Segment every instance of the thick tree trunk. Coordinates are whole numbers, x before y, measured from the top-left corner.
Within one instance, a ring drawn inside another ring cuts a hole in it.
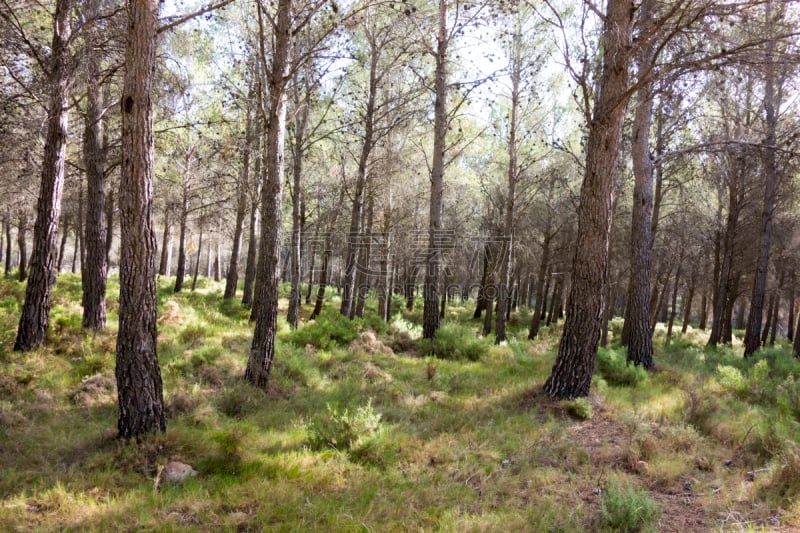
[[[166,427],[161,375],[157,355],[155,264],[156,242],[153,220],[153,186],[154,144],[152,110],[153,81],[159,0],[142,0],[128,3],[129,20],[124,83],[122,97],[122,160],[120,190],[121,234],[120,267],[119,330],[117,341],[116,375],[119,403],[118,431],[121,438],[135,438],[150,431],[164,431]]]
[[[423,338],[429,339],[433,338],[440,325],[439,305],[443,243],[444,237],[442,217],[443,213],[444,171],[444,158],[446,146],[447,120],[447,50],[449,39],[447,28],[447,0],[439,0],[439,11],[435,73],[434,136],[431,175],[428,252],[426,258],[426,270],[424,288]]]
[[[634,8],[632,0],[609,0],[602,35],[603,62],[593,114],[589,129],[585,171],[578,210],[578,232],[565,323],[556,361],[543,389],[553,398],[571,398],[588,395],[595,362],[604,308],[605,287],[608,271],[609,240],[612,218],[614,174],[617,170],[617,161],[623,120],[627,103],[628,79]]]
[[[651,39],[641,44],[636,56],[637,77],[642,84],[636,94],[636,107],[633,125],[632,156],[634,179],[630,249],[630,274],[624,338],[624,342],[627,347],[627,361],[649,370],[654,366],[652,338],[649,320],[652,236],[651,232],[653,200],[653,163],[650,156],[650,133],[653,111],[653,81],[643,81],[648,76],[656,55],[655,44]],[[652,31],[655,19],[656,0],[643,0],[639,11],[638,32],[646,35]]]
[[[69,95],[71,72],[69,45],[71,38],[71,0],[57,0],[53,26],[50,70],[47,74],[49,97],[46,137],[39,195],[37,204],[30,272],[14,347],[15,351],[28,351],[38,346],[44,341],[48,326],[52,287],[56,280],[57,236],[63,190],[68,124]],[[20,280],[24,279],[25,250],[20,247]],[[20,227],[20,234],[25,234]]]
[[[105,147],[103,143],[103,116],[101,58],[98,51],[91,49],[88,54],[87,67],[88,74],[86,119],[85,123],[83,153],[87,179],[87,196],[85,233],[83,238],[86,261],[82,265],[83,311],[82,324],[85,329],[102,330],[106,325],[106,291],[108,266],[105,251],[106,231],[105,208]],[[100,44],[101,33],[95,24],[89,27],[88,39],[90,46]],[[90,17],[94,17],[99,13],[100,1],[96,0],[87,3],[90,8]]]
[[[266,109],[265,123],[267,127],[265,162],[266,160],[267,181],[263,183],[261,196],[262,216],[257,275],[257,293],[254,307],[255,329],[244,379],[258,387],[266,387],[270,374],[275,352],[275,338],[277,327],[281,242],[281,210],[284,175],[284,155],[287,97],[286,92],[290,67],[292,32],[291,26],[293,9],[292,0],[279,0],[274,30],[271,72],[269,76],[268,105]],[[262,12],[258,9],[261,44],[261,61],[266,64],[267,58]]]

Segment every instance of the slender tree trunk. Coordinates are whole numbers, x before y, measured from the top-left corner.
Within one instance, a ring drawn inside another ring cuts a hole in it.
[[[214,281],[217,282],[221,281],[222,268],[221,264],[222,262],[221,253],[221,249],[220,244],[218,239],[215,239],[214,265],[213,266],[214,276]]]
[[[578,210],[578,232],[572,271],[572,280],[567,306],[566,319],[556,361],[544,387],[548,395],[557,398],[571,398],[588,395],[595,362],[604,308],[605,286],[608,273],[608,252],[612,218],[614,174],[617,169],[617,161],[623,120],[627,103],[628,79],[634,8],[632,0],[609,0],[602,34],[603,62],[597,95],[588,134],[585,171]]]
[[[309,247],[309,253],[308,282],[305,298],[305,305],[311,305],[311,298],[313,289],[316,254],[316,248],[319,238],[319,221],[315,227],[315,231],[313,241]]]
[[[203,227],[201,223],[200,227],[198,243],[197,253],[194,266],[193,278],[191,287],[191,291],[194,292],[196,288],[199,271],[202,248],[203,238]]]
[[[692,315],[692,306],[695,294],[697,277],[696,272],[694,269],[691,275],[688,288],[685,294],[685,298],[683,303],[684,307],[683,321],[681,331],[682,334],[687,334],[688,328]]]
[[[781,301],[781,294],[780,287],[778,291],[775,295],[775,301],[771,316],[770,327],[769,345],[774,346],[776,338],[779,325],[779,317]]]
[[[245,143],[242,158],[242,168],[239,181],[237,185],[238,190],[236,216],[235,221],[231,255],[227,273],[223,299],[227,300],[235,298],[238,281],[238,274],[244,221],[247,214],[249,179],[251,148],[253,140],[253,121],[251,105],[254,89],[251,87],[248,103],[245,132]]]
[[[776,303],[776,297],[775,293],[770,293],[767,299],[766,312],[765,314],[763,328],[760,333],[759,346],[765,346],[770,334],[771,319]]]
[[[7,216],[4,221],[5,223],[6,247],[5,261],[4,270],[4,275],[9,277],[10,273],[12,260],[12,252],[11,223],[9,217]]]
[[[732,319],[735,302],[739,294],[738,288],[741,276],[738,272],[733,275],[733,277],[730,282],[730,287],[725,291],[730,295],[727,299],[726,303],[723,309],[723,315],[721,318],[721,341],[725,344],[732,344]]]
[[[386,206],[383,212],[382,243],[381,251],[378,293],[378,313],[383,320],[388,322],[391,318],[392,285],[390,277],[389,261],[392,247],[391,231],[392,196],[391,191],[391,187],[387,187],[386,200]]]
[[[489,285],[490,273],[491,244],[488,239],[484,244],[482,257],[483,259],[483,266],[481,282],[476,300],[476,308],[472,318],[477,319],[482,316],[483,311],[487,309],[487,303],[486,290]]]
[[[256,227],[258,223],[258,202],[253,201],[251,206],[249,227],[248,244],[248,248],[243,289],[242,304],[248,307],[252,305],[252,300],[254,292],[255,278],[255,274],[257,262],[257,245],[258,241],[256,231]],[[258,162],[255,166],[258,167]],[[258,180],[258,175],[256,174]]]
[[[795,272],[793,268],[790,275],[790,285],[788,307],[788,312],[787,335],[788,340],[793,341],[795,332],[794,328],[795,322]]]
[[[168,275],[167,265],[170,252],[171,239],[172,235],[170,218],[169,216],[170,208],[168,205],[164,211],[164,229],[162,237],[162,242],[158,273],[160,277]]]
[[[18,280],[21,282],[25,281],[28,277],[28,268],[27,239],[27,215],[23,213],[19,218],[17,237],[17,243],[19,256],[18,261]]]
[[[374,215],[374,199],[371,194],[368,201],[365,241],[362,245],[362,252],[359,260],[360,264],[360,268],[357,277],[357,299],[355,309],[355,315],[359,317],[363,317],[366,302],[369,292],[370,262],[371,264]]]
[[[106,210],[106,239],[105,246],[106,260],[108,265],[111,265],[110,255],[113,243],[113,227],[115,207],[114,206],[114,196],[113,191],[110,191],[107,197]]]
[[[71,0],[56,0],[49,71],[47,75],[49,94],[47,129],[39,195],[37,203],[33,248],[30,271],[14,347],[14,351],[28,351],[38,346],[44,341],[48,326],[51,301],[51,290],[56,278],[57,237],[63,189],[68,123],[69,91],[71,82],[69,43],[71,39]],[[20,247],[20,280],[24,279],[25,250]],[[24,234],[21,226],[19,234]]]
[[[69,225],[67,220],[64,221],[62,236],[58,254],[58,259],[56,269],[57,273],[61,271],[62,267],[63,259],[65,254],[67,241],[69,236]]]
[[[281,210],[284,175],[284,154],[288,80],[291,60],[293,0],[278,0],[274,30],[268,93],[265,121],[267,126],[266,145],[266,161],[267,181],[263,183],[261,196],[262,216],[257,275],[257,294],[254,309],[255,329],[244,379],[258,387],[266,387],[270,374],[275,352],[275,338],[277,326],[281,241]],[[258,9],[261,60],[266,66],[267,58],[262,12]]]
[[[541,311],[543,303],[546,299],[546,281],[549,264],[550,246],[551,236],[549,231],[545,231],[542,249],[542,256],[540,262],[539,271],[537,280],[536,297],[535,305],[533,309],[531,325],[529,331],[528,340],[534,340],[538,334],[541,318]]]
[[[429,224],[429,237],[424,288],[423,338],[432,339],[441,324],[438,309],[440,291],[442,256],[442,248],[444,237],[442,218],[443,212],[444,172],[444,158],[446,146],[447,120],[447,51],[449,38],[447,28],[447,0],[439,0],[439,14],[437,39],[435,77],[434,130],[433,155],[432,154]]]
[[[667,341],[671,340],[674,323],[677,315],[677,300],[681,279],[683,257],[679,258],[674,281],[671,302],[671,308],[668,321],[667,336],[666,334]]]
[[[509,309],[512,271],[513,267],[514,227],[516,185],[518,169],[518,146],[517,137],[518,117],[520,101],[520,86],[522,74],[522,65],[524,58],[520,49],[521,30],[517,26],[514,41],[511,62],[511,103],[508,144],[507,194],[505,208],[504,233],[502,241],[500,280],[498,299],[498,312],[495,342],[498,344],[506,340],[506,325]]]
[[[91,49],[88,54],[87,67],[88,74],[86,119],[85,123],[83,153],[87,179],[87,213],[83,239],[86,261],[82,263],[83,313],[82,324],[85,329],[102,330],[106,325],[106,291],[108,266],[105,250],[106,233],[105,204],[105,156],[103,115],[101,58],[98,51]],[[101,37],[99,29],[94,25],[90,25],[88,39],[92,48],[99,44]],[[99,13],[100,4],[99,0],[88,2],[90,17],[96,17]]]
[[[780,107],[780,87],[776,87],[776,68],[773,61],[775,41],[770,39],[767,44],[766,74],[764,94],[765,123],[767,131],[762,150],[762,161],[765,186],[761,219],[761,229],[758,258],[752,292],[750,309],[744,342],[745,346],[744,353],[745,358],[751,355],[759,348],[759,338],[767,280],[774,214],[778,183],[776,163],[776,133],[778,117],[776,109]],[[772,22],[771,2],[766,2],[765,7],[765,20]]]
[[[153,183],[154,145],[152,111],[153,81],[159,6],[159,0],[143,0],[128,3],[129,20],[124,83],[122,97],[122,136],[123,158],[121,170],[120,194],[121,228],[119,326],[117,342],[116,375],[119,403],[118,431],[121,438],[135,438],[152,431],[165,431],[166,425],[161,376],[157,356],[155,264],[156,242],[153,220]]]
[[[174,286],[174,292],[180,292],[183,287],[184,279],[186,275],[186,237],[188,225],[189,197],[189,193],[187,184],[184,178],[182,194],[181,210],[179,230],[178,258],[175,285]],[[188,156],[186,163],[188,167]]]

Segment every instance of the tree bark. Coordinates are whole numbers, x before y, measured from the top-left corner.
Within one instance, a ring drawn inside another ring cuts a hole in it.
[[[628,98],[628,73],[634,9],[633,0],[608,0],[607,11],[603,24],[602,47],[604,51],[598,91],[592,118],[589,127],[585,172],[578,210],[578,231],[566,317],[557,357],[551,373],[544,386],[545,393],[555,398],[572,398],[588,395],[595,362],[604,308],[605,285],[608,273],[609,236],[611,231],[614,175],[616,171],[622,125]]]
[[[369,293],[370,263],[371,263],[373,230],[374,218],[374,196],[369,196],[366,216],[365,241],[362,245],[361,255],[359,259],[360,267],[356,280],[357,294],[357,298],[355,308],[355,316],[363,318],[366,301]]]
[[[85,329],[100,330],[105,329],[106,315],[107,256],[105,252],[106,230],[105,207],[105,147],[103,143],[104,119],[103,115],[101,58],[98,50],[93,49],[100,44],[101,33],[96,24],[92,24],[88,30],[87,42],[90,48],[87,61],[87,103],[83,151],[87,182],[87,208],[84,238],[86,262],[82,264],[83,311],[82,324]],[[89,17],[94,18],[99,14],[99,0],[94,0],[87,3]]]
[[[140,0],[128,4],[129,19],[122,104],[122,159],[120,190],[121,235],[120,266],[119,329],[117,342],[116,375],[119,403],[118,431],[121,438],[138,438],[144,433],[166,430],[166,424],[161,375],[157,357],[155,263],[156,243],[153,220],[153,197],[154,146],[152,105],[153,83],[159,4],[159,0]]]
[[[17,237],[18,255],[18,280],[21,282],[25,281],[28,277],[28,265],[27,242],[27,225],[28,223],[27,214],[22,213],[19,218]]]
[[[57,273],[61,272],[63,260],[65,254],[67,241],[69,236],[69,229],[68,218],[64,222],[62,234],[61,243],[59,247],[58,258],[56,268]]]
[[[759,347],[759,336],[762,318],[767,279],[774,214],[778,183],[776,163],[776,133],[778,117],[775,109],[780,107],[779,93],[781,88],[776,87],[776,69],[773,60],[775,41],[770,39],[767,44],[766,73],[764,96],[765,121],[767,130],[762,151],[762,158],[764,181],[765,186],[761,219],[761,231],[759,245],[759,252],[753,285],[750,309],[744,343],[744,356],[749,358]],[[772,21],[771,2],[766,2],[765,7],[765,21]]]
[[[252,113],[249,102],[253,99],[251,89],[251,97],[248,101],[248,111],[246,121],[245,143],[242,158],[242,168],[238,185],[237,205],[232,248],[223,297],[224,300],[229,300],[235,297],[238,281],[239,259],[241,247],[244,221],[247,213],[248,197],[247,192],[249,185],[250,156],[252,140]]]
[[[261,60],[265,65],[265,72],[269,72],[268,80],[269,86],[265,122],[267,129],[265,154],[267,179],[262,185],[261,205],[262,209],[261,231],[257,272],[257,293],[254,309],[255,329],[244,379],[258,387],[266,387],[270,374],[274,357],[277,325],[281,245],[281,210],[284,175],[284,156],[288,77],[289,77],[292,40],[292,24],[293,0],[278,0],[274,30],[271,70],[266,67],[267,58],[262,11],[258,9],[260,34]]]
[[[110,255],[113,243],[113,233],[114,211],[115,211],[114,204],[114,196],[113,190],[108,193],[106,208],[106,239],[105,246],[106,260],[108,265],[111,265]]]
[[[168,276],[168,271],[167,267],[169,260],[169,254],[170,254],[172,231],[170,218],[169,214],[171,209],[169,205],[167,205],[164,210],[164,231],[162,237],[162,243],[161,250],[158,273],[159,276]]]
[[[656,58],[655,42],[647,39],[639,48],[635,59],[638,79],[641,84],[636,94],[636,105],[632,136],[632,157],[634,180],[630,248],[630,275],[624,339],[627,350],[627,361],[649,370],[653,368],[653,347],[649,319],[652,236],[651,232],[653,201],[653,163],[650,156],[650,134],[653,112],[653,82],[646,80]],[[639,12],[639,34],[646,35],[652,32],[655,21],[655,0],[643,0]]]
[[[199,230],[198,246],[197,251],[194,267],[193,277],[191,286],[191,290],[193,293],[196,289],[199,272],[201,256],[202,251],[203,235],[203,227],[201,222]]]
[[[434,135],[431,175],[428,252],[426,259],[426,270],[424,288],[423,338],[429,339],[433,338],[440,325],[439,304],[442,259],[442,246],[444,237],[442,224],[444,183],[444,158],[446,146],[447,120],[447,51],[449,38],[447,30],[447,0],[439,0],[439,10],[435,74]]]
[[[291,260],[291,288],[287,318],[290,327],[297,328],[298,324],[298,314],[300,309],[302,288],[301,259],[301,247],[305,214],[302,184],[303,161],[305,154],[305,133],[309,109],[309,101],[301,103],[299,99],[299,89],[295,89],[295,98],[294,137],[292,145],[293,159],[292,206]]]
[[[696,272],[694,269],[690,278],[689,285],[685,294],[685,299],[683,303],[684,307],[683,321],[681,331],[682,334],[687,334],[688,328],[692,315],[692,305],[694,300],[697,278]]]
[[[184,279],[186,275],[186,237],[188,226],[189,202],[189,195],[187,177],[184,175],[182,190],[181,208],[179,228],[178,259],[174,292],[176,293],[181,291],[183,287]],[[185,162],[185,172],[188,172],[189,156],[188,153]]]
[[[51,301],[51,290],[56,278],[57,237],[65,172],[66,148],[68,129],[68,115],[71,72],[69,45],[72,36],[71,25],[72,0],[57,0],[53,26],[53,34],[49,70],[47,77],[49,97],[46,137],[39,195],[37,203],[33,248],[28,282],[14,347],[14,351],[28,351],[38,346],[44,341],[48,326]],[[20,280],[24,279],[25,250],[20,247]],[[20,235],[24,233],[20,227]]]
[[[4,271],[4,276],[9,276],[11,268],[12,258],[12,248],[11,227],[11,223],[10,219],[7,215],[4,220],[6,240],[6,249]]]

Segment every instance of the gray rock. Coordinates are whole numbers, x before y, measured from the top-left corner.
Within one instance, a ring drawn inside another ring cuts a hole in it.
[[[195,476],[199,473],[189,465],[178,461],[170,461],[164,468],[163,474],[165,482],[181,484],[189,477]]]

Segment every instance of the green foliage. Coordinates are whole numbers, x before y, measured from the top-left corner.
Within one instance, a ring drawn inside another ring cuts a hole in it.
[[[347,345],[356,338],[362,322],[358,319],[352,320],[332,309],[327,309],[318,316],[315,321],[289,333],[285,337],[289,342],[297,346],[302,347],[309,345],[326,350],[342,345]]]
[[[191,347],[199,344],[206,336],[207,325],[202,324],[190,324],[180,331],[177,337],[179,341]]]
[[[606,487],[603,494],[601,514],[602,525],[618,532],[627,532],[654,531],[662,511],[657,502],[653,501],[645,490],[632,485],[623,485],[617,481],[612,481]]]
[[[312,450],[335,449],[341,451],[346,451],[359,448],[382,430],[381,414],[374,411],[371,400],[366,405],[358,407],[352,412],[346,408],[340,412],[338,408],[328,405],[326,414],[314,418],[308,425],[308,445]]]
[[[726,392],[741,395],[747,392],[748,387],[748,383],[741,371],[739,369],[732,366],[724,365],[719,365],[717,369],[718,379],[721,388]]]
[[[418,342],[418,349],[421,355],[431,355],[443,359],[464,359],[472,361],[476,361],[487,355],[491,346],[488,340],[484,338],[477,338],[471,330],[467,327],[456,324],[444,324],[436,333],[433,339],[423,339]]]
[[[640,366],[636,366],[627,362],[624,354],[621,349],[614,349],[610,348],[606,349],[602,348],[598,350],[597,361],[597,370],[609,384],[617,386],[634,386],[641,382],[645,381],[648,377],[646,370]]]
[[[585,398],[576,398],[576,399],[563,402],[563,406],[570,415],[582,420],[590,420],[593,416],[593,408],[591,402]]]

